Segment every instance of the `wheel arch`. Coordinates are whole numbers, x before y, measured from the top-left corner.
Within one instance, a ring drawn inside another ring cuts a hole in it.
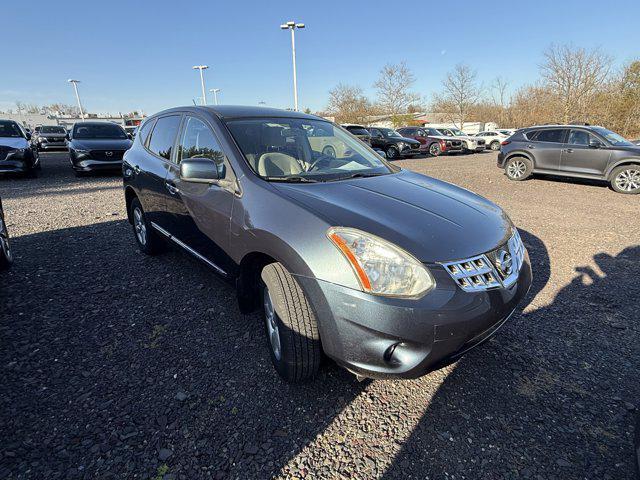
[[[133,200],[133,199],[138,197],[133,187],[129,186],[128,186],[126,187],[125,188],[125,201],[127,217],[128,220],[132,225],[133,221],[131,215],[131,211],[130,207]]]
[[[632,165],[636,165],[640,166],[640,158],[625,158],[627,159],[622,159],[608,167],[608,169],[605,176],[609,181],[612,180],[611,175],[615,169],[621,166]]]
[[[506,167],[506,163],[513,158],[520,157],[520,158],[524,158],[532,162],[532,165],[535,170],[536,166],[535,160],[533,156],[525,152],[521,151],[515,151],[511,153],[510,152],[507,156],[506,154],[503,165]]]

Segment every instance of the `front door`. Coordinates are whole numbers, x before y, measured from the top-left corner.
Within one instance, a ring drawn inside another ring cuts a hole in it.
[[[185,115],[175,157],[167,175],[166,182],[170,189],[170,193],[167,197],[167,208],[171,221],[169,232],[193,254],[205,261],[221,274],[231,274],[235,264],[225,252],[228,248],[230,222],[236,182],[235,176],[212,129],[204,119],[190,115]],[[220,180],[215,184],[194,183],[185,181],[180,178],[180,161],[189,158],[206,158],[217,164]]]
[[[576,129],[571,129],[567,142],[564,145],[561,158],[561,170],[564,172],[585,175],[595,175],[600,176],[604,174],[610,158],[611,153],[602,141],[592,134],[584,130]]]
[[[370,129],[371,135],[371,144],[372,148],[382,149],[384,150],[386,146],[386,143],[384,137],[381,132],[381,131],[375,128],[371,128],[373,129]]]
[[[531,152],[535,159],[535,168],[540,169],[554,171],[559,170],[563,145],[568,130],[559,128],[557,129],[545,129],[539,131],[532,141],[527,142],[526,147]]]

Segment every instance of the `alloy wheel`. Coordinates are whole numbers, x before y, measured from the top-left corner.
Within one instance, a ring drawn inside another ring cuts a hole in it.
[[[630,168],[620,172],[615,179],[616,186],[622,191],[631,192],[635,190],[640,189],[640,170],[634,168]]]
[[[281,343],[280,339],[277,315],[275,312],[268,288],[265,286],[263,296],[263,301],[267,331],[268,336],[271,347],[276,360],[281,360]]]
[[[9,263],[11,263],[13,259],[9,239],[8,232],[3,220],[0,218],[0,249]]]
[[[496,151],[500,149],[500,144],[499,142],[495,142],[490,145],[491,150]]]
[[[525,163],[520,160],[514,160],[508,165],[507,170],[507,174],[512,178],[517,179],[522,177],[525,173],[527,168]]]
[[[143,213],[140,208],[136,207],[133,212],[134,225],[136,236],[141,245],[146,245],[147,238],[146,225],[144,221]]]
[[[429,148],[429,153],[433,156],[438,156],[440,153],[440,148],[437,143],[433,143]]]

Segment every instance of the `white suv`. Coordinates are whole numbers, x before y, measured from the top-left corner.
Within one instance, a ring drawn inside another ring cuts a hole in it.
[[[487,148],[496,151],[500,150],[501,142],[508,138],[509,135],[507,135],[499,131],[484,131],[476,134],[475,136],[484,139],[486,143]]]

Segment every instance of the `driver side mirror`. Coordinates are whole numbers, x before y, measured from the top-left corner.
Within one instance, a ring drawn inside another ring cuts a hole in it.
[[[32,137],[30,133],[28,132],[26,132],[26,138],[27,140],[31,140]]]
[[[133,135],[131,133],[127,133],[127,135],[128,139],[132,140],[133,139]]]
[[[602,147],[604,145],[598,140],[590,140],[589,145],[590,148],[594,148],[597,149]]]
[[[180,163],[180,177],[183,181],[195,183],[202,183],[209,184],[216,183],[220,178],[217,164],[213,160],[202,158],[189,158],[187,159],[183,159]]]

